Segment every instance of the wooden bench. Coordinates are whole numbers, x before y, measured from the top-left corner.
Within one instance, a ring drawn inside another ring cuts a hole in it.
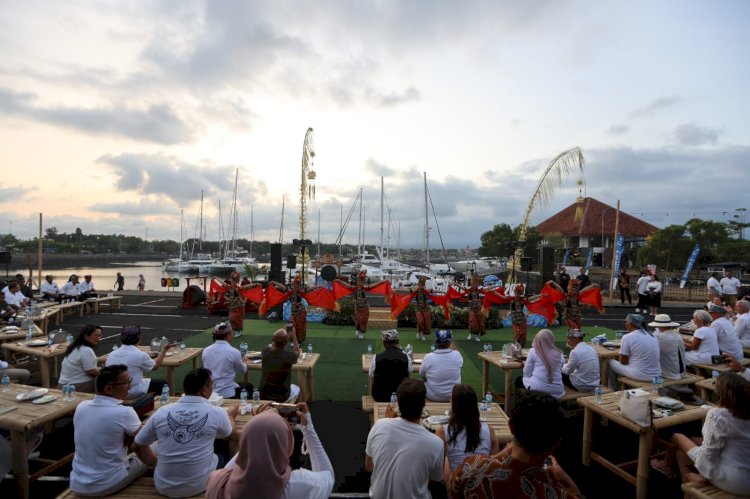
[[[663,385],[664,387],[676,385],[692,385],[699,381],[705,379],[704,377],[696,374],[685,373],[681,379],[669,379],[663,378]],[[653,383],[650,381],[642,381],[636,380],[622,376],[616,378],[620,384],[633,388],[641,388],[648,389],[652,387]]]
[[[117,493],[107,496],[109,498],[132,499],[164,498],[156,490],[154,486],[154,481],[152,477],[141,477]],[[74,499],[87,497],[78,495],[69,489],[57,496],[57,499]],[[192,496],[188,499],[193,499],[204,498],[206,494],[202,493]]]
[[[723,363],[718,365],[710,364],[696,363],[686,367],[690,370],[695,372],[699,374],[705,374],[704,378],[705,377],[710,378],[714,370],[720,373],[727,372],[731,370],[728,364]],[[744,358],[740,363],[741,365],[746,367],[750,366],[750,358]]]
[[[573,389],[565,385],[565,395],[557,399],[559,402],[563,402],[574,401],[581,397],[585,397],[594,396],[594,392],[581,392]],[[602,393],[608,393],[612,391],[611,389],[602,386]]]
[[[368,395],[361,396],[362,402],[362,411],[369,416],[371,427],[374,423],[374,404],[375,402],[372,396]]]
[[[717,488],[709,483],[703,482],[688,482],[681,485],[682,490],[686,496],[696,499],[735,499],[750,498],[750,496],[740,496]]]

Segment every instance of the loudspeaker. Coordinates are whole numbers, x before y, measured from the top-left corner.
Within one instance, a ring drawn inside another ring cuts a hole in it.
[[[540,246],[540,272],[543,282],[546,282],[554,277],[554,248],[547,246]]]
[[[275,270],[271,269],[268,273],[268,281],[274,281],[286,285],[286,272],[279,270]]]
[[[521,269],[521,271],[525,271],[528,272],[532,270],[532,258],[530,257],[521,257],[520,265]]]
[[[287,263],[286,265],[288,269],[292,269],[296,268],[296,255],[290,254],[291,255],[287,255]]]
[[[10,264],[11,262],[11,252],[7,251],[0,251],[0,264]]]
[[[279,243],[272,243],[271,246],[271,263],[270,261],[271,266],[270,271],[276,271],[280,272],[282,267],[282,262],[281,251],[282,245]]]

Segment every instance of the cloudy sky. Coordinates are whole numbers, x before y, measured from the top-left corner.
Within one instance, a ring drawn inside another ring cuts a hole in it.
[[[743,1],[444,1],[295,1],[103,0],[79,1],[1,0],[0,7],[0,232],[27,239],[38,232],[38,212],[44,212],[45,225],[67,232],[132,234],[153,239],[180,238],[180,210],[184,210],[187,233],[194,234],[202,190],[207,237],[219,239],[219,202],[226,219],[231,203],[235,169],[239,169],[239,233],[249,238],[251,221],[256,239],[278,241],[285,202],[284,241],[298,237],[300,161],[306,128],[314,127],[316,198],[311,204],[307,233],[316,239],[319,212],[321,240],[333,241],[363,187],[366,243],[380,241],[380,178],[384,176],[386,211],[393,223],[392,246],[400,229],[400,247],[422,247],[424,219],[423,171],[430,191],[431,246],[477,247],[481,233],[500,223],[517,224],[548,161],[575,145],[584,151],[586,194],[630,212],[660,227],[696,216],[725,221],[746,205],[750,156],[750,67],[748,60],[750,3]],[[534,214],[533,225],[575,200],[577,177],[568,177],[549,205]],[[343,242],[358,243],[359,211],[356,207]]]

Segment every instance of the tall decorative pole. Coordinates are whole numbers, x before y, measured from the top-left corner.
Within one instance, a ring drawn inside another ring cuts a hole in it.
[[[305,246],[309,246],[306,239],[307,200],[315,201],[315,185],[316,173],[313,168],[315,154],[313,140],[313,128],[309,127],[307,131],[304,139],[301,166],[300,205],[299,226],[300,224],[300,237],[299,239],[302,243],[302,283],[306,285],[305,260]]]

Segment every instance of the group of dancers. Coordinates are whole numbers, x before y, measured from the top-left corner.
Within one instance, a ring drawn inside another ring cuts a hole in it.
[[[307,309],[305,304],[329,310],[336,309],[339,300],[352,295],[354,303],[355,336],[360,339],[365,337],[369,319],[369,305],[366,299],[368,293],[382,295],[391,307],[391,317],[395,319],[413,302],[415,306],[417,338],[423,340],[432,332],[432,318],[431,303],[443,308],[447,320],[450,316],[453,301],[466,298],[468,305],[469,340],[479,341],[486,333],[485,320],[493,304],[509,304],[509,313],[514,334],[514,341],[525,347],[528,326],[527,313],[542,315],[550,325],[558,318],[556,304],[562,304],[562,322],[570,329],[581,329],[581,308],[585,306],[594,307],[601,313],[603,309],[601,293],[598,285],[594,283],[579,290],[580,282],[576,279],[569,280],[566,291],[553,281],[548,281],[538,295],[526,297],[524,284],[517,284],[512,288],[513,294],[508,296],[502,286],[481,286],[479,275],[473,274],[469,286],[450,285],[446,293],[434,293],[426,288],[426,277],[420,277],[416,286],[410,291],[393,290],[388,280],[366,285],[366,272],[360,272],[354,284],[338,279],[334,280],[330,289],[324,286],[305,286],[297,274],[288,286],[271,280],[265,292],[259,283],[241,283],[239,273],[233,272],[228,281],[212,280],[209,300],[225,300],[229,311],[229,320],[236,335],[242,334],[247,301],[257,304],[261,315],[265,315],[268,310],[289,300],[291,305],[291,320],[295,327],[298,341],[303,342],[306,338]]]

